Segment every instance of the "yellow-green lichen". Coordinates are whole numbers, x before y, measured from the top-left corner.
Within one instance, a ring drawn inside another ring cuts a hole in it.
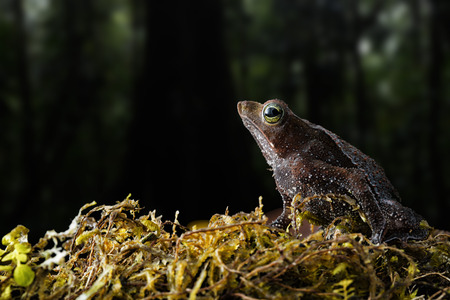
[[[7,249],[0,249],[0,283],[5,283],[5,288],[1,288],[1,299],[6,299],[11,296],[11,286],[26,287],[32,283],[35,277],[35,273],[29,265],[29,255],[32,249],[32,247],[27,240],[28,229],[23,226],[19,225],[9,233],[2,238],[2,243]]]
[[[436,232],[426,240],[405,243],[374,245],[362,234],[341,234],[327,240],[322,230],[306,237],[296,236],[300,222],[293,222],[289,232],[281,231],[267,226],[261,205],[250,213],[213,215],[206,228],[191,230],[175,221],[163,221],[154,211],[140,215],[142,211],[138,202],[128,198],[112,206],[89,204],[84,206],[67,231],[59,233],[50,230],[33,248],[26,241],[27,228],[19,227],[3,238],[7,243],[5,250],[0,250],[2,261],[0,275],[0,297],[71,299],[111,299],[115,298],[136,299],[216,299],[221,298],[244,299],[280,299],[304,297],[311,299],[350,299],[355,298],[390,299],[411,299],[419,297],[438,299],[450,296],[450,237],[448,233]],[[29,283],[30,275],[16,275],[26,277],[28,281],[18,282],[14,270],[23,265],[28,267],[35,276]],[[294,220],[300,218],[300,212],[294,209],[292,213]]]

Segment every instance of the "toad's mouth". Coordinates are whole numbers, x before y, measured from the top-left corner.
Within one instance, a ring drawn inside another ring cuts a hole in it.
[[[241,116],[244,125],[250,132],[254,138],[258,145],[267,162],[271,167],[276,157],[273,143],[271,143],[265,134],[251,119],[246,116]]]

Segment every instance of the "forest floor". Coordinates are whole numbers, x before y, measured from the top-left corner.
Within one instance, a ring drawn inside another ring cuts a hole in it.
[[[212,216],[207,227],[198,229],[184,227],[177,221],[163,221],[153,210],[144,215],[138,201],[128,199],[111,206],[90,203],[82,207],[65,232],[48,231],[35,246],[27,242],[28,229],[20,225],[1,239],[5,249],[0,249],[0,299],[18,298],[73,299],[140,299],[276,299],[305,297],[309,299],[348,299],[352,298],[391,299],[441,299],[450,297],[450,234],[434,230],[427,240],[374,245],[364,235],[356,233],[335,233],[331,239],[321,230],[305,237],[299,235],[294,223],[289,233],[265,226],[267,219],[262,210],[262,204],[251,213],[225,214]]]

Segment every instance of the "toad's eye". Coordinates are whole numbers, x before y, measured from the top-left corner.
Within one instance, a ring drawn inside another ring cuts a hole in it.
[[[284,113],[283,108],[279,105],[275,103],[268,103],[263,109],[263,116],[265,121],[270,124],[274,124],[280,121]]]

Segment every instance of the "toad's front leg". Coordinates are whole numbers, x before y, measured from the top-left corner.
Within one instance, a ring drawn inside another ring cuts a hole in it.
[[[290,213],[290,209],[289,209],[292,199],[286,195],[282,195],[283,203],[283,209],[282,213],[278,216],[276,220],[269,225],[280,229],[286,229],[291,222],[291,220],[289,217]]]

